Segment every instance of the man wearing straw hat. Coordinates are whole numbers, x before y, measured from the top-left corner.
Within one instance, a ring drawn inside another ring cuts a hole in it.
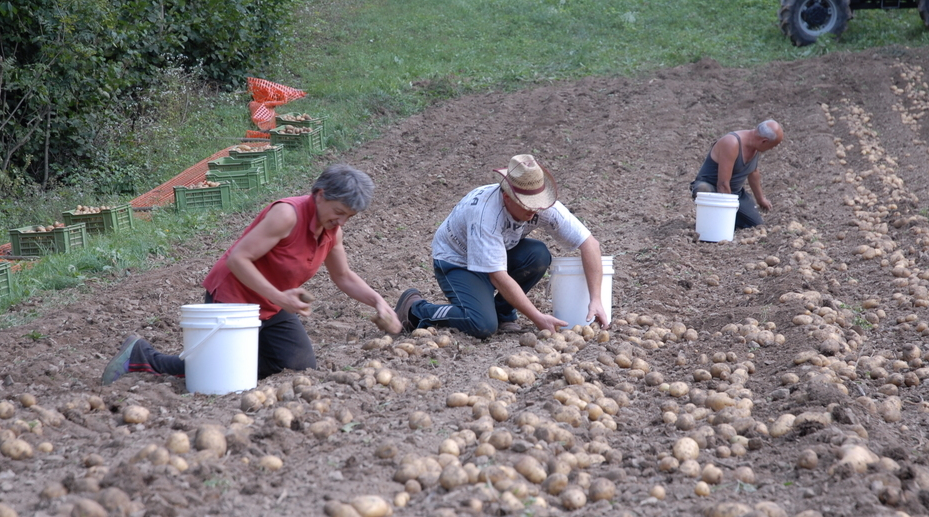
[[[517,312],[522,313],[540,329],[555,331],[567,323],[536,308],[526,294],[545,274],[553,258],[544,242],[525,237],[535,229],[542,229],[569,250],[580,249],[584,274],[590,295],[587,320],[595,319],[606,328],[611,318],[605,312],[601,299],[602,263],[599,243],[587,228],[557,200],[557,187],[553,176],[529,154],[513,156],[507,168],[494,170],[502,176],[500,183],[475,188],[458,203],[436,232],[432,243],[434,274],[450,304],[444,305],[428,303],[417,289],[408,289],[401,295],[395,310],[406,331],[430,326],[455,328],[482,340],[498,331],[517,332],[522,330],[517,321]]]
[[[714,192],[739,195],[739,207],[735,221],[735,228],[740,229],[761,225],[763,221],[758,208],[766,211],[771,209],[772,205],[764,195],[761,185],[761,176],[756,167],[761,153],[774,148],[784,139],[783,131],[778,122],[769,119],[761,123],[754,129],[734,131],[725,135],[715,142],[708,154],[696,178],[690,185],[692,196],[694,200],[699,192]],[[744,187],[746,182],[751,189],[754,200],[749,196]]]
[[[368,207],[373,196],[374,183],[367,174],[344,164],[328,166],[316,180],[309,195],[281,199],[266,206],[234,244],[218,260],[204,280],[205,303],[258,304],[261,323],[258,334],[258,379],[286,370],[316,369],[316,359],[312,344],[298,315],[309,316],[311,298],[302,287],[324,263],[330,277],[339,289],[352,298],[372,307],[378,312],[373,321],[385,332],[400,333],[401,324],[391,306],[359,276],[350,269],[343,243],[342,227],[350,218]],[[179,356],[160,353],[146,340],[134,334],[124,340],[118,352],[105,368],[101,381],[106,386],[128,372],[144,372],[182,376],[185,372],[184,361]]]

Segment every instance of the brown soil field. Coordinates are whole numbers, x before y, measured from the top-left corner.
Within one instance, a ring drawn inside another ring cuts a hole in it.
[[[405,288],[418,287],[431,301],[443,300],[430,268],[431,235],[455,203],[473,187],[494,181],[493,170],[522,152],[538,156],[558,178],[560,199],[588,225],[614,263],[612,323],[607,330],[579,328],[553,336],[505,334],[481,341],[443,329],[381,343],[369,309],[337,291],[324,270],[306,285],[318,301],[306,325],[316,347],[320,370],[282,373],[258,382],[263,403],[247,408],[252,393],[212,396],[187,393],[184,379],[133,373],[104,388],[100,372],[127,333],[138,332],[166,352],[181,352],[180,306],[202,301],[201,279],[231,241],[204,235],[191,255],[168,267],[85,288],[70,305],[49,310],[40,298],[12,309],[33,317],[27,325],[0,330],[0,440],[0,503],[21,516],[94,515],[151,516],[410,515],[844,516],[929,515],[929,451],[926,437],[929,316],[929,50],[894,47],[734,70],[707,60],[635,78],[590,78],[506,94],[480,94],[444,103],[389,127],[382,138],[332,158],[368,171],[378,184],[375,204],[344,227],[350,265],[392,304]],[[763,186],[774,207],[761,227],[736,232],[733,242],[699,242],[688,185],[715,138],[772,117],[784,125],[785,141],[760,159]],[[344,506],[363,496],[379,496],[389,506],[380,513],[357,512]],[[198,450],[197,436],[209,427],[226,439],[225,451]],[[547,278],[529,296],[547,311],[552,307]],[[143,406],[150,414],[142,423],[125,423],[123,409]],[[32,448],[31,456],[12,460],[14,445]],[[248,214],[227,222],[242,230],[252,219]],[[551,242],[554,256],[571,255]]]

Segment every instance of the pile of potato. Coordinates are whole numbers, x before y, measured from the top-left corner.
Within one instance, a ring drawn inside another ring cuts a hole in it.
[[[57,221],[52,225],[40,225],[34,226],[29,229],[23,231],[23,233],[38,233],[51,232],[58,228],[62,228],[66,226],[62,223]]]
[[[186,188],[192,189],[211,188],[220,186],[221,184],[220,182],[210,181],[202,181]]]
[[[104,210],[109,210],[115,207],[110,206],[98,206],[100,207],[90,206],[78,205],[74,211],[74,215],[82,215],[95,214],[99,213]]]
[[[302,122],[311,121],[316,119],[308,114],[305,113],[297,115],[291,114],[286,114],[281,116],[280,118],[285,121]]]
[[[261,152],[271,149],[277,148],[276,146],[266,145],[268,144],[257,146],[251,146],[244,144],[240,144],[235,146],[230,150],[242,153]]]
[[[281,134],[286,134],[297,135],[301,134],[312,133],[316,131],[316,128],[306,127],[300,127],[289,125],[285,125],[281,131],[278,132]]]

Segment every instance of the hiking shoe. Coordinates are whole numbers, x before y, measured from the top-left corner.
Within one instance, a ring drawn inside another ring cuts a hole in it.
[[[403,332],[411,332],[414,328],[414,327],[410,319],[410,311],[414,303],[424,299],[418,289],[410,288],[403,292],[400,297],[395,308],[395,311],[401,323]]]
[[[515,321],[509,321],[505,322],[501,322],[498,326],[498,332],[503,333],[522,333],[524,328]]]
[[[116,355],[109,361],[104,370],[101,380],[102,385],[110,385],[123,375],[129,372],[129,363],[131,354],[140,338],[141,337],[131,333],[122,343]]]

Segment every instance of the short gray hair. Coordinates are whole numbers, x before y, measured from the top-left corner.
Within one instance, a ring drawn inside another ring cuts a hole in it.
[[[323,189],[324,200],[341,202],[354,212],[360,212],[367,209],[373,197],[374,181],[365,173],[345,164],[335,164],[327,167],[317,179],[312,188],[313,194]]]
[[[775,130],[770,127],[769,123],[779,124],[771,118],[760,123],[757,127],[757,131],[762,138],[773,141],[777,139],[777,135]]]

